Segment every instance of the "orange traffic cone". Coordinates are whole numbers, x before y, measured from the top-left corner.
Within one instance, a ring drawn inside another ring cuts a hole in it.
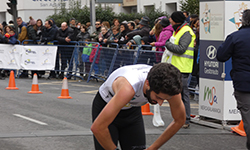
[[[32,87],[31,86],[31,91],[27,92],[29,93],[34,94],[41,94],[44,92],[39,91],[38,80],[38,79],[36,72],[33,76]]]
[[[155,115],[151,112],[150,111],[150,107],[148,103],[146,104],[142,106],[141,105],[141,109],[142,115]]]
[[[69,96],[69,92],[68,88],[67,79],[68,78],[64,77],[63,82],[61,94],[62,95],[57,97],[60,99],[73,99],[71,98],[73,97]]]
[[[9,83],[8,87],[5,88],[8,90],[17,90],[20,88],[17,88],[15,82],[14,71],[13,70],[10,72]]]
[[[232,130],[238,134],[242,136],[246,136],[246,134],[244,128],[243,122],[242,119],[239,125],[235,127],[231,127],[231,131]]]

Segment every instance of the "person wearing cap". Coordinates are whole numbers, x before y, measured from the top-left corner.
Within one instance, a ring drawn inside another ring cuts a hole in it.
[[[194,42],[196,38],[196,37],[193,31],[189,26],[187,22],[185,22],[186,18],[181,11],[177,11],[172,13],[170,18],[169,19],[170,22],[174,30],[173,34],[171,38],[173,38],[174,43],[167,41],[165,45],[167,49],[173,53],[172,59],[171,60],[171,64],[172,64],[179,69],[182,74],[182,82],[183,86],[182,93],[181,92],[183,102],[185,106],[186,114],[186,121],[184,125],[183,124],[183,128],[188,128],[190,125],[190,102],[189,98],[188,81],[189,74],[192,72],[193,67],[194,47]]]
[[[150,32],[149,23],[149,19],[146,19],[149,17],[145,17],[141,19],[139,23],[139,29],[135,31],[133,31],[129,33],[125,36],[126,38],[126,40],[130,40],[136,35],[140,35],[141,37],[148,36],[149,36],[149,30]]]
[[[35,29],[36,27],[36,20],[32,18],[32,16],[29,17],[30,20],[27,28],[28,38],[28,39],[33,41],[29,42],[31,44],[37,44],[36,39],[37,41],[37,37]]]
[[[170,20],[169,22],[168,18],[163,18],[159,23],[162,27],[162,31],[160,32],[159,37],[156,37],[157,41],[155,42],[150,43],[151,46],[156,46],[156,51],[160,51],[162,52],[166,49],[162,47],[165,46],[166,41],[171,37],[174,30],[172,26],[171,24],[170,26]],[[160,62],[161,61],[162,53],[156,53],[156,62]]]
[[[247,149],[249,150],[250,148],[250,110],[250,78],[249,80],[250,72],[250,55],[249,51],[250,43],[250,9],[247,9],[243,11],[242,18],[242,25],[239,29],[239,30],[234,32],[227,36],[226,40],[220,45],[217,51],[217,55],[216,56],[218,61],[223,62],[225,62],[231,58],[232,60],[232,70],[230,71],[230,75],[232,79],[233,83],[234,91],[233,95],[235,96],[237,103],[237,108],[239,109],[242,119],[244,127],[245,132],[247,136]]]
[[[150,35],[154,35],[155,33],[155,28],[156,24],[160,22],[163,18],[168,18],[165,16],[161,16],[163,17],[160,17],[156,19],[155,18],[154,25],[154,26],[149,33]]]

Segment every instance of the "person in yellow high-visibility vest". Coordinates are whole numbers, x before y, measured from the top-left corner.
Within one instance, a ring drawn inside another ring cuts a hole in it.
[[[190,125],[190,102],[189,98],[188,81],[189,74],[192,72],[193,65],[194,49],[194,42],[196,37],[192,29],[189,27],[187,22],[185,22],[186,17],[185,17],[181,11],[177,11],[172,13],[170,18],[169,19],[170,22],[173,27],[174,31],[170,41],[167,41],[165,45],[168,50],[173,53],[171,61],[171,64],[178,68],[182,74],[182,82],[183,86],[181,96],[182,94],[182,99],[185,106],[186,114],[186,121],[184,125],[183,124],[183,128],[188,128]]]

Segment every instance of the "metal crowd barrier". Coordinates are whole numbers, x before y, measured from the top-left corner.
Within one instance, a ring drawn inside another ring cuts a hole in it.
[[[133,49],[132,49],[125,45],[120,46],[116,43],[111,43],[106,47],[102,47],[99,43],[95,42],[86,42],[78,41],[80,42],[73,41],[69,42],[73,45],[59,45],[57,40],[55,40],[46,45],[47,46],[51,45],[58,46],[57,59],[56,58],[55,70],[50,70],[53,71],[61,78],[65,76],[69,78],[74,77],[75,80],[77,77],[88,82],[92,79],[97,79],[105,81],[108,76],[116,69],[120,67],[125,65],[140,64],[145,64],[152,65],[156,63],[155,56],[156,53],[164,53],[162,52],[152,51],[152,46],[148,45],[132,45]],[[81,59],[82,52],[84,48],[88,48],[95,51],[94,57],[91,62],[82,62],[82,57]],[[21,45],[36,45],[38,44],[33,44],[34,40],[24,40]],[[89,44],[95,45],[90,48]]]
[[[57,40],[54,41],[50,42],[45,46],[58,46],[57,57],[55,66],[55,70],[50,70],[50,72],[57,72],[57,77],[62,78],[65,76],[69,78],[73,77],[76,81],[76,77],[77,77],[88,82],[92,79],[100,80],[105,81],[106,79],[113,71],[122,66],[136,64],[145,64],[152,65],[156,63],[156,55],[164,53],[162,52],[152,50],[152,46],[148,45],[132,45],[130,48],[126,45],[120,45],[120,46],[116,43],[111,43],[106,47],[102,47],[99,42],[94,42],[72,41],[67,45],[59,45]],[[92,53],[90,57],[91,57],[91,61],[83,62],[82,57],[82,53],[84,48],[90,49]],[[193,85],[194,77],[191,76],[189,79],[189,85],[190,93],[197,95],[199,95],[199,91]],[[25,40],[18,43],[24,45],[36,45],[38,44],[33,44],[34,40]],[[22,70],[18,70],[17,76],[19,77]]]

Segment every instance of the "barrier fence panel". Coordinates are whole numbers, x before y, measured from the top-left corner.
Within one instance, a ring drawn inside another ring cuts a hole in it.
[[[94,60],[92,62],[90,71],[88,77],[87,81],[88,83],[91,78],[94,78],[102,80],[106,80],[106,79],[113,70],[113,66],[114,66],[118,51],[118,44],[112,44],[114,43],[110,44],[110,47],[103,47],[98,44],[98,45],[94,50],[92,49],[93,52],[95,52]]]

